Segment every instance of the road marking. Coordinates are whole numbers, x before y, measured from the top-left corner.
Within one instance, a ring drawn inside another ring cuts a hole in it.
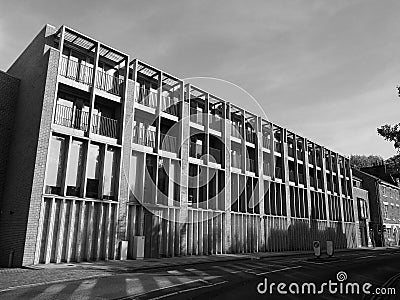
[[[150,298],[154,300],[161,299],[167,297],[176,295],[191,291],[200,289],[204,288],[208,288],[222,284],[227,283],[227,281],[223,281],[221,282],[215,283],[197,287],[187,289],[178,291],[168,294],[167,294],[153,298]]]
[[[2,290],[0,290],[0,293],[15,290],[21,288],[35,287],[38,286],[54,284],[67,282],[78,281],[83,280],[96,278],[101,277],[105,277],[110,276],[107,274],[101,274],[97,275],[91,276],[71,279],[67,279],[67,280],[64,279],[52,281],[42,282],[30,284],[21,285],[17,286],[13,286]]]
[[[267,274],[274,273],[287,270],[300,268],[303,266],[297,266],[293,267],[290,267],[274,270],[266,272],[256,274],[254,275],[260,276],[258,275],[263,275]]]
[[[147,291],[143,293],[130,295],[120,298],[118,299],[132,299],[132,297],[137,297],[144,296],[144,295],[158,291],[161,291],[166,289],[180,286],[197,282],[202,282],[207,284],[208,282],[202,279],[195,279],[197,280],[188,281],[183,283],[171,285],[164,287],[148,291]],[[153,298],[151,299],[155,299],[157,298]]]

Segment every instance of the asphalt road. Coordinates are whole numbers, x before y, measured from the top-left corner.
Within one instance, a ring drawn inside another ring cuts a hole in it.
[[[97,277],[50,284],[27,286],[7,291],[0,292],[0,299],[184,299],[331,299],[400,299],[400,250],[393,249],[382,251],[370,251],[348,252],[336,254],[334,259],[326,259],[314,260],[307,256],[278,258],[266,258],[258,260],[239,261],[176,267],[138,272],[117,272],[111,276]],[[398,293],[385,298],[378,298],[377,292],[389,294]]]

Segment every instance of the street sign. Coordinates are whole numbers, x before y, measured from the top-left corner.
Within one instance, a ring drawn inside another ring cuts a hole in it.
[[[313,241],[313,243],[314,253],[316,257],[320,257],[321,253],[320,245],[320,241]]]
[[[327,241],[327,255],[330,257],[332,257],[334,252],[333,243],[333,241]]]

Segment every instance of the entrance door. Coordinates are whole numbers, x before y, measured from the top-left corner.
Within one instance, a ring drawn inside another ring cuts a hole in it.
[[[359,225],[360,230],[361,246],[368,246],[367,235],[367,230],[365,218],[364,220],[360,220]]]

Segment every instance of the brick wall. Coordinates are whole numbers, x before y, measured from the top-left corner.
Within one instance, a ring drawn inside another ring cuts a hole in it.
[[[41,198],[49,137],[53,102],[56,83],[56,74],[58,63],[58,52],[48,47],[53,43],[51,35],[56,31],[54,27],[46,25],[34,39],[14,63],[7,72],[11,75],[21,80],[18,98],[16,105],[14,126],[6,177],[6,183],[4,189],[3,206],[6,211],[14,211],[14,215],[6,215],[0,219],[0,266],[8,265],[9,253],[14,252],[13,266],[17,266],[22,264],[27,265],[33,263],[37,231],[37,227],[40,211]]]
[[[0,220],[2,217],[2,215],[11,213],[10,211],[6,211],[2,208],[3,192],[6,176],[6,170],[8,158],[9,150],[13,129],[13,125],[15,110],[18,94],[19,84],[19,80],[1,71],[0,72],[0,142],[1,140],[0,149]]]

